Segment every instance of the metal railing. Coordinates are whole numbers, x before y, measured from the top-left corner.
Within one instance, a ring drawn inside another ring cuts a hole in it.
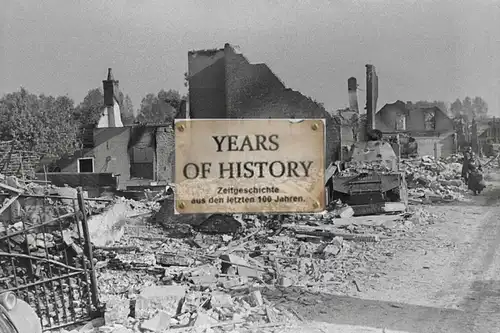
[[[15,216],[16,206],[9,222],[3,224],[6,228],[0,235],[0,291],[13,291],[20,298],[29,303],[38,314],[44,331],[48,331],[87,321],[99,314],[100,306],[86,214],[86,203],[81,189],[79,189],[77,198],[65,198],[63,203],[52,196],[36,195],[18,195],[18,199],[23,205],[26,211],[20,216]]]

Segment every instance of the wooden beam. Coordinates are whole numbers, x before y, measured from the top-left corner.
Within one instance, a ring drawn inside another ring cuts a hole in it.
[[[14,196],[8,199],[3,205],[0,209],[0,214],[2,214],[7,208],[11,206],[13,202],[14,202],[19,198],[21,194],[19,193]]]
[[[20,194],[24,192],[25,191],[20,189],[4,184],[5,183],[0,183],[0,187],[6,190]]]

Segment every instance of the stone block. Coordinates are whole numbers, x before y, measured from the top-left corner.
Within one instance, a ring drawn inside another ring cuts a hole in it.
[[[167,313],[163,311],[159,311],[154,317],[150,319],[143,322],[141,326],[142,329],[155,332],[159,332],[168,329],[170,326],[171,318]]]
[[[136,319],[148,319],[158,310],[163,311],[167,314],[172,317],[176,316],[182,305],[182,301],[186,294],[186,289],[182,286],[151,286],[144,289],[138,297],[136,301],[135,314]]]

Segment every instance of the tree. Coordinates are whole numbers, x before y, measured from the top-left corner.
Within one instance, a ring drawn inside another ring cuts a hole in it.
[[[103,113],[104,103],[104,96],[102,88],[90,89],[82,102],[77,107],[75,111],[75,119],[80,123],[81,127],[93,126],[98,123]],[[120,90],[118,93],[117,100],[120,107],[120,111],[122,118],[123,125],[131,124],[135,121],[133,106],[131,99],[128,95],[124,95]]]
[[[467,96],[464,99],[462,102],[463,113],[468,116],[468,117],[473,116],[472,102],[471,98]]]
[[[141,101],[141,102],[137,118],[138,121],[142,123],[153,122],[163,122],[162,117],[163,116],[154,111],[159,111],[158,107],[157,109],[153,108],[153,105],[158,103],[158,97],[152,93],[148,93]]]
[[[149,93],[142,99],[137,119],[140,123],[164,123],[169,121],[175,117],[175,113],[180,109],[181,101],[187,97],[182,97],[178,91],[170,89],[171,90],[166,91],[162,89],[157,94]],[[160,103],[158,102],[164,102],[172,107],[170,108],[163,108],[159,107]]]
[[[82,102],[77,106],[74,113],[75,117],[75,120],[79,123],[81,127],[93,126],[98,123],[99,119],[101,118],[102,112],[104,105],[104,97],[103,92],[101,88],[96,88],[90,90],[84,98]]]
[[[175,90],[169,89],[171,90],[166,91],[162,89],[158,94],[158,99],[166,102],[172,106],[177,110],[180,108],[180,105],[182,98],[179,92]]]
[[[448,109],[447,104],[443,101],[436,101],[436,100],[431,102],[429,101],[417,101],[415,104],[416,108],[424,108],[437,107],[441,110],[446,113],[448,113]]]
[[[477,96],[472,99],[466,96],[463,101],[456,99],[451,105],[450,109],[453,117],[457,118],[459,117],[464,120],[469,121],[475,118],[486,118],[488,111],[488,106],[486,102],[482,98]]]
[[[122,121],[124,125],[130,125],[134,123],[135,119],[135,115],[133,106],[132,101],[129,95],[126,95],[123,101],[121,108],[120,107],[121,113]]]
[[[457,98],[452,104],[451,102],[450,111],[453,117],[455,118],[462,114],[463,106],[461,100]]]
[[[480,118],[484,118],[487,116],[488,110],[488,104],[481,97],[475,96],[472,102],[472,110],[475,117]]]
[[[59,157],[65,154],[74,152],[77,147],[78,126],[74,118],[74,102],[69,97],[65,96],[54,97],[42,95],[38,96],[31,94],[25,89],[21,87],[20,91],[8,94],[0,99],[0,140],[8,141],[12,140],[16,149],[31,151],[35,151],[45,156]]]

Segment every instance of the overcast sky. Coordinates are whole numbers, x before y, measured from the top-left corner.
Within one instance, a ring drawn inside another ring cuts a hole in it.
[[[12,92],[23,86],[32,92],[56,95],[67,94],[79,103],[90,89],[101,86],[110,66],[124,93],[130,95],[137,109],[144,94],[162,89],[177,89],[184,93],[183,73],[187,71],[187,51],[194,49],[221,48],[227,42],[237,46],[252,63],[265,62],[289,87],[324,103],[328,110],[347,106],[347,80],[351,75],[357,78],[361,89],[365,88],[365,64],[375,64],[379,78],[379,106],[397,100],[442,100],[449,102],[467,95],[485,97],[493,114],[500,115],[500,0],[414,1],[292,0],[35,0],[2,0],[0,15],[0,93]],[[359,91],[360,103],[364,105],[364,91]]]

